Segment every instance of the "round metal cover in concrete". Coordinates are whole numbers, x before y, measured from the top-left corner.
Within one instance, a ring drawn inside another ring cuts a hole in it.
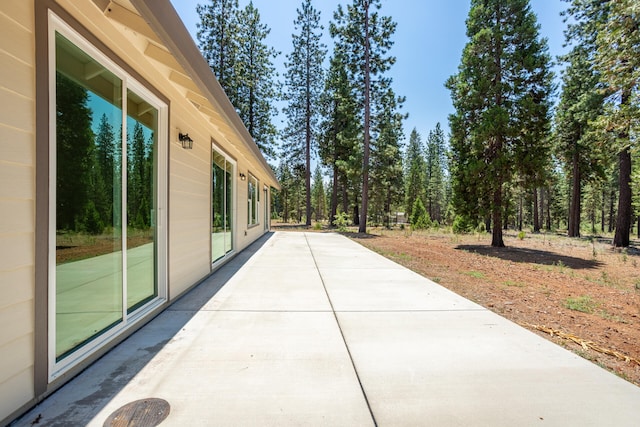
[[[162,399],[156,398],[147,398],[128,403],[115,411],[104,422],[103,427],[153,427],[159,425],[162,421],[166,419],[170,412],[170,406],[168,402]]]

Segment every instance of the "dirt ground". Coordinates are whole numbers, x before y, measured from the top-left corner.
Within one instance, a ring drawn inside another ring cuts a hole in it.
[[[572,239],[554,234],[528,234],[520,240],[514,232],[505,233],[506,248],[491,248],[489,234],[456,235],[443,231],[412,232],[407,230],[389,230],[372,228],[367,235],[347,233],[355,241],[415,271],[449,289],[569,349],[635,384],[640,386],[640,252],[636,246],[624,251],[614,251],[608,239]]]

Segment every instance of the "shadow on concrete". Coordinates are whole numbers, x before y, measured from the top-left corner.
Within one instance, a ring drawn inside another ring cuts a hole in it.
[[[154,358],[156,354],[180,332],[205,304],[213,298],[218,292],[275,233],[269,232],[257,240],[173,303],[161,313],[108,352],[73,379],[51,395],[38,405],[12,423],[12,427],[39,425],[55,426],[84,425],[91,420],[98,421],[101,425],[104,420],[94,420],[98,413]],[[76,399],[72,402],[56,402],[56,394],[64,391]],[[41,408],[53,415],[48,418],[43,418],[40,412]],[[60,407],[52,411],[50,407]],[[154,396],[141,396],[145,398]]]
[[[504,248],[498,248],[485,245],[459,245],[455,249],[476,253],[482,255],[498,258],[509,261],[521,263],[530,263],[542,265],[562,265],[572,269],[592,269],[601,266],[602,262],[595,260],[587,260],[580,258],[563,255],[554,252],[522,248],[514,248],[510,247]]]

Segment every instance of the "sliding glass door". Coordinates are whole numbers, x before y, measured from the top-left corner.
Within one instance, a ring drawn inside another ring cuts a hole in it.
[[[222,259],[233,250],[233,187],[234,163],[213,146],[212,151],[212,213],[211,236],[211,261],[214,263]]]
[[[59,23],[55,27],[53,54],[55,68],[53,87],[55,133],[52,142],[51,192],[52,258],[50,335],[52,367],[54,373],[78,360],[78,353],[87,354],[93,347],[124,328],[152,302],[164,298],[166,292],[159,285],[163,265],[162,234],[158,229],[160,206],[160,159],[164,158],[158,142],[167,107],[70,29]]]

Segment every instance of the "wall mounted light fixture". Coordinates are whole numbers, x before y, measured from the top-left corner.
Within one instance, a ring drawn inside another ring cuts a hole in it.
[[[184,134],[180,132],[179,131],[178,137],[183,149],[192,149],[193,147],[193,141],[189,136],[188,134]]]
[[[242,181],[245,181],[246,179],[246,175],[244,173],[240,173],[239,176]]]

